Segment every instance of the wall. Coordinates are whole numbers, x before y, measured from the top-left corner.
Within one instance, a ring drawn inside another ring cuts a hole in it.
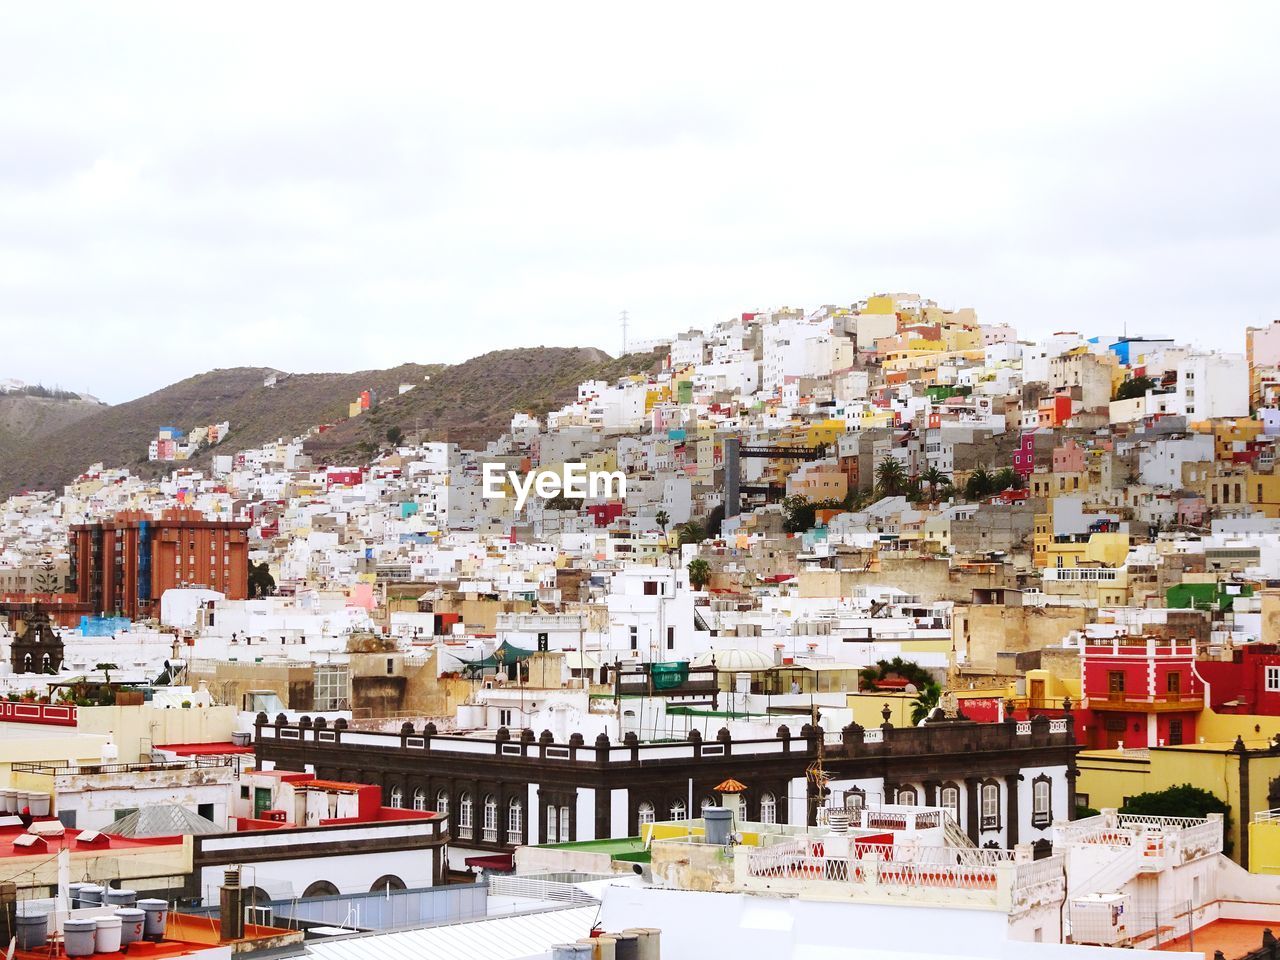
[[[224,742],[230,741],[238,710],[232,706],[197,707],[165,709],[144,705],[133,706],[81,707],[78,711],[78,728],[80,732],[110,736],[119,750],[118,762],[131,763],[147,758],[152,745],[160,744],[174,744]]]

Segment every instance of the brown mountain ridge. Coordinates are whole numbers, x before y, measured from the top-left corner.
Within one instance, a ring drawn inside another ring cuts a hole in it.
[[[164,475],[176,465],[147,462],[147,445],[163,425],[184,429],[225,421],[230,422],[230,436],[214,451],[231,452],[302,434],[320,424],[333,426],[307,443],[307,449],[318,462],[353,462],[366,458],[381,445],[392,428],[428,439],[445,439],[476,447],[504,432],[514,411],[542,414],[574,398],[579,382],[590,379],[612,380],[655,368],[659,355],[631,355],[616,359],[594,348],[539,347],[494,351],[453,366],[412,364],[353,373],[286,374],[260,367],[218,369],[186,379],[133,401],[100,408],[69,423],[32,435],[6,434],[0,457],[0,496],[26,489],[59,489],[97,461],[145,476]],[[377,390],[381,402],[377,410],[347,420],[348,406],[365,389]],[[198,468],[207,466],[213,451],[206,451],[188,463]],[[264,380],[277,373],[276,386],[265,387]],[[410,392],[398,394],[400,384],[415,384]]]

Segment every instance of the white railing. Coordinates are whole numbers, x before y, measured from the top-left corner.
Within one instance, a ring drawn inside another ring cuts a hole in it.
[[[1260,811],[1253,814],[1253,822],[1258,823],[1268,822],[1276,820],[1280,820],[1280,809],[1270,809],[1272,810]]]
[[[1223,830],[1222,823],[1217,821],[1208,821],[1183,830],[1181,835],[1182,855],[1183,862],[1221,853],[1223,849]]]
[[[1047,581],[1070,582],[1110,582],[1118,580],[1122,571],[1118,568],[1106,568],[1074,567],[1072,568],[1046,568],[1042,574],[1042,579]]]
[[[878,728],[869,728],[864,730],[863,737],[864,743],[882,743],[884,739],[884,733],[882,729]]]
[[[1191,818],[1169,817],[1125,814],[1121,813],[1118,818],[1120,826],[1124,828],[1136,829],[1142,827],[1154,827],[1168,831],[1178,831],[1212,822],[1201,818]]]
[[[851,838],[848,857],[827,857],[821,839],[797,838],[748,853],[747,876],[757,878],[869,883],[883,886],[922,887],[971,890],[995,890],[1001,873],[1012,865],[1012,851],[863,843]]]
[[[534,877],[495,875],[490,875],[489,880],[489,895],[519,897],[585,905],[595,904],[601,902],[573,884]]]
[[[1060,734],[1069,732],[1070,728],[1070,721],[1066,718],[1051,718],[1049,722],[1049,732],[1052,734]]]
[[[1015,866],[1014,877],[1014,890],[1023,890],[1044,885],[1064,882],[1064,857],[1059,854],[1038,860],[1020,863]]]

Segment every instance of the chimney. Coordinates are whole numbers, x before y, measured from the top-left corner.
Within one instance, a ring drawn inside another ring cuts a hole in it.
[[[220,943],[244,939],[244,893],[240,883],[240,870],[237,866],[226,868],[224,876],[224,882],[220,894]]]

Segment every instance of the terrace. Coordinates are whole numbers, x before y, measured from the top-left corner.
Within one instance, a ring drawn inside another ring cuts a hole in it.
[[[1114,810],[1105,810],[1096,816],[1057,825],[1055,829],[1055,846],[1083,844],[1132,849],[1137,852],[1139,872],[1155,873],[1169,867],[1221,853],[1223,849],[1223,818],[1221,814],[1212,814],[1208,819],[1146,816],[1121,814]]]

